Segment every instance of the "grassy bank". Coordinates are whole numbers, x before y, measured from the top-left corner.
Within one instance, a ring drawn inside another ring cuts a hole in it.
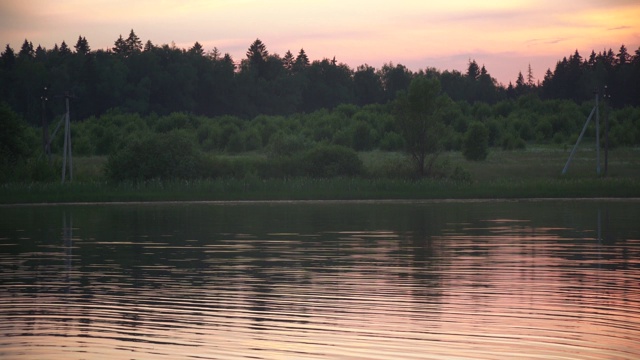
[[[595,166],[595,150],[585,147],[578,151],[566,175],[560,175],[569,153],[568,148],[538,147],[522,151],[494,151],[484,162],[468,162],[458,153],[446,153],[441,155],[439,162],[444,172],[456,167],[461,168],[470,176],[470,180],[457,181],[450,178],[410,180],[384,176],[405,158],[401,153],[371,152],[359,154],[365,166],[368,176],[355,178],[312,179],[308,178],[280,179],[261,179],[254,176],[246,176],[242,178],[187,181],[152,181],[144,183],[108,183],[101,179],[101,169],[107,159],[96,157],[74,159],[74,182],[70,184],[50,183],[14,183],[0,185],[0,204],[56,202],[172,201],[263,200],[394,199],[485,199],[593,197],[640,197],[640,149],[633,148],[615,149],[610,154],[608,177],[597,176]]]
[[[467,183],[433,180],[412,181],[384,179],[357,179],[338,178],[334,179],[303,179],[281,180],[275,179],[213,180],[184,182],[150,182],[143,184],[112,184],[93,182],[89,183],[59,184],[15,184],[3,185],[0,191],[1,203],[82,202],[162,201],[264,200],[396,199],[466,199],[470,198],[483,199],[601,197],[640,197],[640,182],[629,178],[530,180],[503,180]]]

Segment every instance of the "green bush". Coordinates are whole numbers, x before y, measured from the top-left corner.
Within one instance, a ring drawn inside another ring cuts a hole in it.
[[[564,143],[566,139],[564,135],[562,133],[558,132],[553,135],[552,142],[555,144],[562,144]]]
[[[363,170],[363,164],[357,153],[352,149],[343,146],[335,145],[320,145],[311,149],[303,154],[300,165],[305,169],[305,174],[311,177],[326,178],[344,176],[353,176],[360,175]]]
[[[488,146],[489,132],[486,126],[480,122],[472,122],[464,136],[463,143],[463,155],[467,160],[478,161],[485,160],[488,155]]]
[[[49,161],[44,156],[40,158],[32,158],[21,161],[16,165],[11,174],[7,174],[12,181],[27,182],[45,182],[60,181],[62,162],[58,159],[52,162],[54,163],[49,165]]]
[[[359,151],[370,150],[373,146],[373,129],[365,122],[361,121],[356,124],[354,128],[353,135],[352,145],[355,150]]]
[[[155,125],[155,129],[157,132],[161,132],[165,133],[174,130],[179,129],[183,129],[190,124],[190,119],[188,115],[183,113],[172,113],[158,119]]]
[[[524,140],[518,137],[518,136],[511,133],[508,133],[503,136],[502,141],[502,149],[504,150],[526,149],[526,144]]]
[[[0,166],[5,167],[9,167],[26,158],[31,154],[30,143],[26,123],[16,113],[11,110],[9,106],[3,103],[0,107]]]
[[[396,151],[404,149],[404,139],[401,135],[396,132],[388,131],[382,137],[379,143],[380,150],[391,151]]]
[[[109,156],[106,166],[106,174],[108,179],[116,181],[130,180],[137,181],[144,181],[152,179],[190,179],[201,177],[204,164],[204,157],[194,149],[192,139],[184,134],[176,132],[171,132],[164,134],[155,134],[129,143]]]
[[[546,118],[539,121],[535,128],[535,133],[536,141],[542,141],[551,139],[553,134],[553,126],[551,122],[547,119]]]
[[[267,149],[268,154],[272,157],[291,156],[302,151],[309,146],[302,135],[286,134],[281,131],[270,137]]]
[[[471,182],[472,178],[471,173],[467,170],[458,165],[454,168],[454,169],[452,173],[449,178],[454,181],[459,182]]]

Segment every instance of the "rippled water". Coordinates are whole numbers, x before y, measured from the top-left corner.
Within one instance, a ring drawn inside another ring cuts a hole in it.
[[[632,201],[542,201],[532,202],[412,203],[290,203],[111,205],[0,207],[0,359],[413,359],[640,359],[640,203]]]

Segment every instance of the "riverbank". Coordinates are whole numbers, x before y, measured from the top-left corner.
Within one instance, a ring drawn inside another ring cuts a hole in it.
[[[62,184],[57,183],[5,184],[0,186],[0,204],[103,202],[203,201],[289,200],[387,200],[392,199],[407,200],[444,199],[524,199],[549,198],[640,198],[640,180],[632,178],[511,179],[477,182],[462,182],[428,179],[416,180],[344,178],[322,179],[221,179],[194,181],[154,181],[138,184],[131,183],[81,182]]]
[[[407,158],[401,153],[375,151],[359,153],[367,175],[362,177],[318,179],[314,178],[262,179],[250,172],[239,177],[189,181],[160,181],[111,183],[104,180],[104,167],[107,157],[80,157],[74,160],[74,182],[62,184],[57,181],[37,183],[0,183],[0,204],[41,203],[190,201],[309,200],[386,200],[497,199],[580,198],[640,198],[640,148],[622,148],[611,151],[609,163],[609,177],[597,176],[595,169],[595,151],[586,147],[579,150],[566,175],[559,175],[568,158],[568,149],[549,146],[539,146],[520,151],[492,151],[484,162],[466,161],[459,152],[444,152],[439,159],[444,173],[452,173],[461,168],[459,175],[416,180],[393,177],[393,170]],[[239,154],[236,158],[257,157],[261,154]]]

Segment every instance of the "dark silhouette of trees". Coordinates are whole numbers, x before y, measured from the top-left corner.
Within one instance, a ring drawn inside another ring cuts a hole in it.
[[[624,44],[616,52],[611,49],[593,51],[584,59],[577,50],[546,71],[544,77],[536,83],[530,67],[505,87],[497,83],[485,66],[471,58],[465,71],[428,69],[413,72],[401,64],[387,63],[378,69],[366,64],[351,68],[333,58],[312,61],[302,47],[297,54],[288,51],[282,56],[270,53],[259,38],[248,46],[245,58],[237,64],[229,54],[223,54],[216,48],[208,51],[198,41],[186,50],[172,45],[157,45],[148,40],[143,43],[132,28],[127,37],[119,36],[109,50],[92,50],[87,39],[79,35],[72,50],[64,40],[51,49],[35,46],[26,38],[16,52],[8,43],[0,55],[0,99],[31,124],[40,124],[42,113],[41,95],[45,86],[53,96],[69,91],[76,95],[72,105],[77,120],[100,115],[112,109],[143,114],[163,115],[176,111],[184,111],[210,116],[227,114],[248,118],[258,114],[283,115],[335,107],[341,104],[364,106],[371,104],[384,104],[394,100],[399,92],[407,91],[412,80],[418,76],[439,80],[443,92],[456,102],[496,104],[503,100],[532,95],[545,99],[566,99],[579,103],[592,100],[594,91],[606,88],[610,96],[609,104],[617,108],[640,105],[640,48],[631,52]],[[63,112],[64,102],[49,100],[45,106],[49,117]]]
[[[353,77],[354,90],[355,94],[355,104],[362,106],[367,104],[380,103],[384,101],[384,90],[382,86],[382,81],[378,72],[372,67],[366,64],[365,64],[358,67]]]
[[[407,90],[413,77],[413,75],[404,65],[398,64],[394,66],[391,62],[387,64],[384,64],[380,71],[380,76],[385,94],[385,100],[389,101],[396,98],[397,92]]]
[[[305,49],[300,49],[300,50],[297,56],[293,65],[293,69],[298,72],[304,71],[310,64],[310,63],[309,59],[304,50]]]
[[[83,55],[87,55],[90,51],[90,47],[85,37],[79,36],[75,46],[74,47],[76,51],[76,53]]]

